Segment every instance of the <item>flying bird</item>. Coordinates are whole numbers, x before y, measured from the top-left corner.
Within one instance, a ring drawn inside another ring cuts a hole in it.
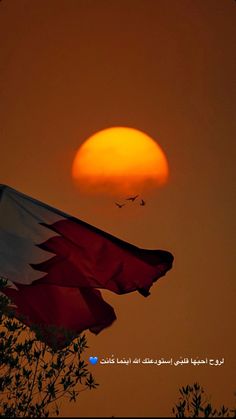
[[[122,208],[125,204],[120,204],[115,202],[115,204],[118,208]]]
[[[125,199],[127,200],[132,201],[132,202],[140,195],[135,195],[137,196],[133,196],[131,197]]]
[[[142,198],[140,205],[143,206],[146,204],[144,200]]]

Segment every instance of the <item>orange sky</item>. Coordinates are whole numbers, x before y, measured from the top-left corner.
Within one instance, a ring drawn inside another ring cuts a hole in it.
[[[235,197],[233,193],[235,160],[235,21],[236,5],[234,0],[170,0],[33,0],[3,0],[0,4],[0,43],[1,55],[0,78],[0,127],[1,149],[0,181],[61,209],[138,246],[171,251],[175,257],[174,268],[152,287],[150,296],[146,299],[137,293],[119,296],[106,291],[103,296],[115,309],[118,319],[113,326],[96,337],[87,332],[89,347],[87,355],[129,357],[213,357],[226,359],[223,366],[147,368],[94,366],[90,368],[100,385],[98,390],[82,393],[76,405],[65,405],[62,414],[72,416],[146,416],[169,415],[176,399],[179,386],[199,381],[212,396],[213,404],[233,405],[235,386],[235,236]],[[71,166],[78,146],[93,133],[111,126],[128,126],[142,130],[157,140],[167,156],[170,168],[169,184],[148,197],[146,207],[131,206],[125,211],[117,209],[110,197],[90,197],[78,192],[71,179]]]

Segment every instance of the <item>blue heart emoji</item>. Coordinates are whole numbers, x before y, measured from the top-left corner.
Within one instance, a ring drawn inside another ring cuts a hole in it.
[[[91,356],[89,359],[90,363],[93,365],[95,365],[98,361],[98,357],[94,356],[96,357]]]

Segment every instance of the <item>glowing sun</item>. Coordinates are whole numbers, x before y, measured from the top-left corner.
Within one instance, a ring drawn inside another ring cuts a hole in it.
[[[140,193],[146,190],[159,187],[166,183],[168,179],[169,171],[167,159],[162,149],[150,136],[139,130],[126,127],[114,127],[102,130],[89,137],[79,148],[75,156],[72,167],[72,176],[77,185],[81,188],[94,193],[101,192],[112,194],[122,193],[123,194]]]

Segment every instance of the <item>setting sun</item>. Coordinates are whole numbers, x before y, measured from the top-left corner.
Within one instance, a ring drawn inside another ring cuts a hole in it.
[[[151,189],[159,187],[167,182],[169,170],[166,156],[158,144],[153,139],[143,132],[136,129],[124,127],[112,127],[98,132],[87,139],[79,148],[74,159],[72,169],[72,175],[77,185],[81,188],[91,192],[102,192],[114,194],[121,193],[140,193],[147,189]]]

